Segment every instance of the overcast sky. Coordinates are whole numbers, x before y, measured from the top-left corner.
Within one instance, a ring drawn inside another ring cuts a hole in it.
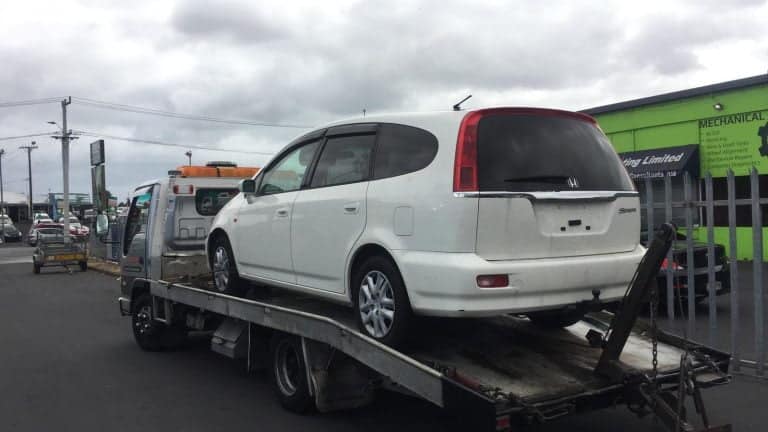
[[[315,126],[362,113],[444,110],[469,93],[475,96],[464,106],[538,106],[579,109],[760,74],[768,73],[768,3],[754,0],[646,1],[450,1],[209,1],[3,0],[0,9],[0,102],[69,96],[209,117],[288,125]],[[69,128],[114,136],[271,154],[308,129],[270,127],[177,119],[93,107],[76,100],[69,108]],[[107,187],[122,200],[136,183],[165,175],[167,170],[186,163],[185,149],[106,139]],[[26,154],[17,148],[36,139],[39,149],[31,153],[35,194],[62,190],[61,145],[48,137],[0,141],[6,152],[3,168],[5,190],[26,192]],[[0,108],[0,138],[54,131],[48,120],[62,121],[60,103]],[[90,192],[88,144],[96,138],[83,136],[72,144],[72,192]],[[193,150],[193,163],[229,159],[241,165],[262,165],[270,158],[263,154]]]

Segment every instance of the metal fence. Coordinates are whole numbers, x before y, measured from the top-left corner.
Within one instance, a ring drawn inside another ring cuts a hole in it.
[[[664,221],[675,221],[678,225],[678,232],[685,235],[668,254],[664,274],[660,276],[659,287],[666,297],[664,302],[667,316],[666,325],[692,338],[705,338],[704,343],[731,351],[733,358],[732,369],[739,373],[744,366],[760,376],[765,376],[766,361],[765,318],[766,301],[763,284],[763,226],[761,205],[768,204],[768,199],[760,197],[760,181],[758,171],[754,167],[749,173],[749,198],[737,198],[736,189],[737,178],[732,170],[728,170],[726,179],[727,199],[716,199],[712,173],[705,174],[697,186],[686,171],[682,175],[682,185],[675,179],[677,196],[682,186],[682,200],[673,200],[673,177],[637,179],[642,205],[644,229],[649,233]],[[728,232],[726,253],[730,260],[730,293],[726,296],[716,297],[717,284],[716,273],[724,268],[716,262],[715,208],[727,208],[727,227],[720,222],[717,226]],[[752,227],[742,227],[751,231],[752,243],[751,281],[739,277],[740,268],[748,274],[749,262],[738,262],[737,208],[744,210],[744,206],[749,206]],[[700,315],[706,314],[706,319],[697,320],[697,297],[689,293],[696,293],[696,276],[706,274],[706,311],[698,310]],[[696,265],[695,250],[706,246],[706,268]],[[685,249],[684,269],[676,266],[673,254],[681,258],[683,245]],[[683,277],[687,286],[683,291],[680,282]],[[730,306],[718,308],[719,301]],[[752,342],[745,338],[753,332]],[[698,230],[694,225],[699,220]],[[699,243],[695,243],[696,233]],[[724,191],[720,188],[721,198]],[[729,332],[723,327],[730,327]],[[751,303],[753,308],[746,307]]]

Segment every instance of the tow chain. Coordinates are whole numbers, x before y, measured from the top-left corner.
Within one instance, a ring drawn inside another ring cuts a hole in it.
[[[658,287],[656,283],[654,283],[651,289],[650,310],[649,316],[650,320],[651,328],[652,356],[651,387],[651,391],[655,394],[657,394],[659,389],[658,382],[658,325],[657,318],[658,296]],[[657,413],[656,400],[655,397],[651,399],[651,405],[652,412]],[[658,419],[658,417],[654,415],[654,419]]]

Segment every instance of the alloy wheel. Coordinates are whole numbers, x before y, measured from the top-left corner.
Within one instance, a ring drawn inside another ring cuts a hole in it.
[[[394,292],[391,284],[385,274],[377,270],[372,270],[363,277],[359,291],[358,300],[358,308],[362,322],[368,334],[378,338],[383,338],[388,334],[394,324],[395,308]]]
[[[218,246],[215,251],[213,262],[213,271],[216,288],[220,291],[224,291],[227,289],[230,278],[230,262],[227,251],[224,246]]]

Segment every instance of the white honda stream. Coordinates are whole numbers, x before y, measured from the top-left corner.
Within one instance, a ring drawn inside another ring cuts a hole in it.
[[[412,314],[459,317],[522,313],[544,326],[568,326],[582,317],[589,301],[613,302],[622,296],[642,256],[638,195],[618,156],[592,117],[575,112],[525,108],[495,108],[489,109],[369,117],[331,124],[298,138],[283,149],[254,179],[241,182],[241,192],[218,213],[207,241],[209,261],[218,291],[240,296],[246,281],[292,290],[352,305],[360,328],[371,337],[393,346],[404,339]]]

